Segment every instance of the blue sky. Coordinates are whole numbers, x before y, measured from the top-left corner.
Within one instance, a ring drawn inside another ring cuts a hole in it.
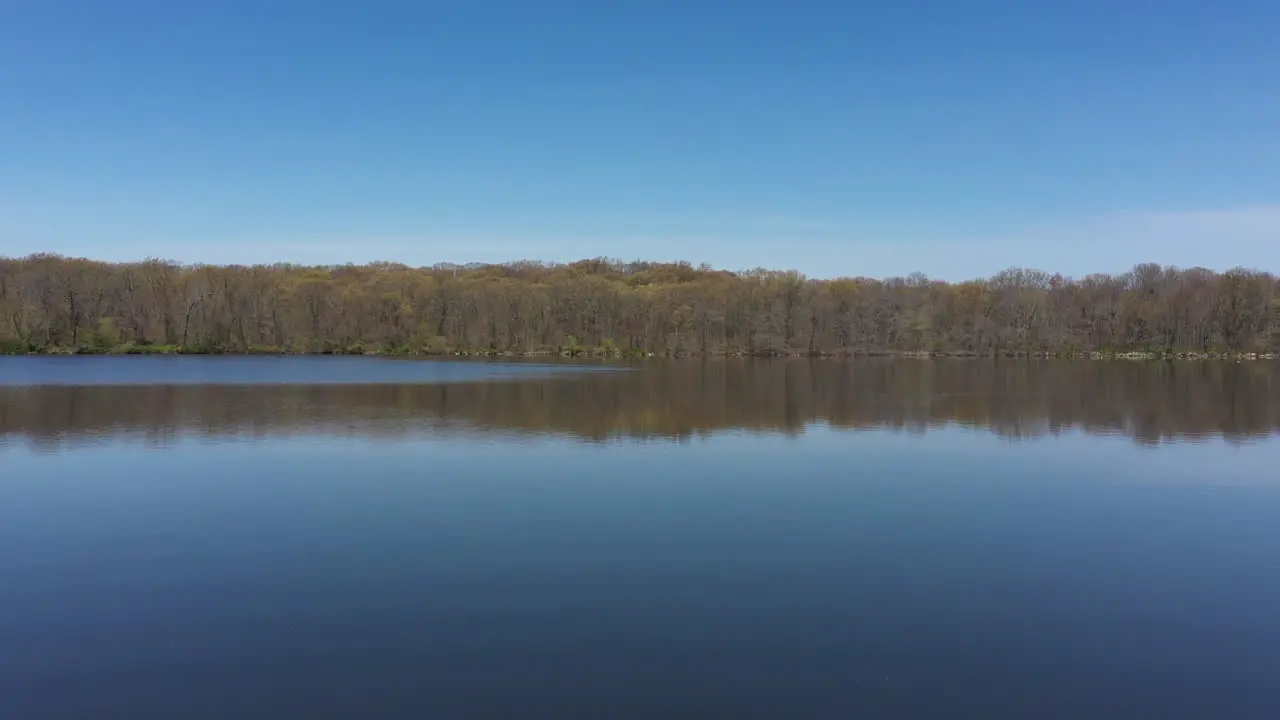
[[[192,262],[454,262],[595,257],[703,261],[726,268],[791,267],[814,276],[924,273],[948,279],[986,276],[1013,265],[1065,272],[1121,271],[1138,262],[1280,270],[1280,54],[1274,50],[1280,3],[1108,0],[866,3],[738,0],[351,1],[0,0],[0,255],[47,251],[117,260],[157,256]]]

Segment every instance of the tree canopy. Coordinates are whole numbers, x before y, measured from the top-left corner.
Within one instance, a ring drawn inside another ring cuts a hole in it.
[[[1274,352],[1280,349],[1280,277],[1246,268],[1221,272],[1143,264],[1124,274],[1073,278],[1025,269],[1009,269],[989,278],[951,283],[923,277],[810,279],[793,271],[754,270],[736,273],[683,263],[658,263],[592,259],[566,264],[527,262],[415,268],[393,263],[312,267],[287,264],[244,266],[185,265],[154,259],[132,263],[108,263],[46,254],[0,260],[0,347],[12,352],[78,352],[166,350],[193,352],[569,353],[736,354],[760,355],[919,352],[987,355],[1107,352]]]

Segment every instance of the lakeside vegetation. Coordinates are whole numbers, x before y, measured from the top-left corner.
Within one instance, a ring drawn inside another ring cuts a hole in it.
[[[950,283],[924,277],[809,279],[795,272],[759,270],[735,273],[682,263],[627,262],[597,259],[567,264],[519,263],[414,268],[392,263],[315,267],[285,264],[250,266],[183,265],[155,259],[134,263],[106,263],[46,254],[0,260],[0,354],[306,353],[408,355],[601,355],[608,356],[941,354],[967,356],[1182,357],[1274,357],[1280,350],[1280,277],[1244,268],[1221,273],[1143,264],[1124,274],[1071,277],[1014,268],[985,279]]]

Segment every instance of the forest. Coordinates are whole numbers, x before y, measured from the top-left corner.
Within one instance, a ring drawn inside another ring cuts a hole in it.
[[[45,254],[0,260],[0,353],[231,353],[681,355],[863,355],[909,353],[991,356],[1073,356],[1095,354],[1273,354],[1280,350],[1280,277],[1247,268],[1220,272],[1141,264],[1122,274],[1095,274],[1077,278],[1026,269],[1008,269],[988,278],[952,283],[923,277],[811,279],[793,271],[726,271],[688,264],[591,259],[567,264],[529,262],[413,267],[392,263],[314,267],[289,264],[246,266],[187,265],[155,259],[127,264]]]

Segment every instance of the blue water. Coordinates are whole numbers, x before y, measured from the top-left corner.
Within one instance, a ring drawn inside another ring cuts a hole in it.
[[[70,385],[179,384],[250,384],[421,383],[461,382],[540,377],[555,373],[607,370],[601,366],[557,364],[427,361],[358,356],[86,356],[38,357],[0,357],[0,386]]]
[[[681,398],[627,394],[651,368],[619,378],[590,374],[395,393],[398,404],[320,389],[272,390],[255,406],[235,387],[163,391],[106,387],[0,393],[0,424],[9,438],[0,458],[0,718],[848,718],[1280,718],[1280,474],[1280,445],[1259,427],[1247,444],[1201,435],[1154,446],[1071,427],[1027,441],[957,424],[893,430],[883,395],[861,431],[808,420],[787,431],[745,429],[729,410],[706,406],[725,381],[698,368],[669,379],[724,421],[721,428],[667,438],[644,430],[681,420],[667,415]],[[783,419],[798,414],[816,381],[772,397],[760,386],[732,386],[722,395]],[[622,407],[635,410],[624,431],[585,443],[575,423],[615,417]],[[294,359],[277,366],[280,374],[336,372]],[[416,412],[466,421],[438,426],[408,423]],[[1272,397],[1254,397],[1249,416],[1271,418]]]

